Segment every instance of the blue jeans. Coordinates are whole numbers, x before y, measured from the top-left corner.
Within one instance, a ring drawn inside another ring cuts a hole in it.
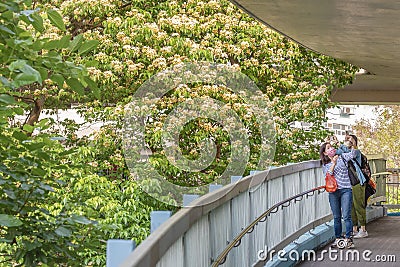
[[[332,193],[329,193],[329,201],[331,209],[333,214],[334,220],[334,229],[336,238],[340,238],[342,234],[342,222],[341,224],[342,215],[344,220],[346,229],[346,238],[350,238],[352,231],[352,225],[353,227],[351,215],[352,203],[352,189],[348,188],[343,189],[339,189]]]

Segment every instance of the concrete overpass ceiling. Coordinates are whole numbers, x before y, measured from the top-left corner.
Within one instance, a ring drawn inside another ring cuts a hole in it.
[[[350,103],[367,104],[400,103],[400,1],[396,0],[230,0],[254,17],[297,42],[308,48],[329,56],[343,60],[366,70],[370,74],[358,75],[353,84],[344,88],[335,89],[332,95],[332,100],[344,103]],[[362,92],[362,98],[355,103],[353,97],[360,94]]]

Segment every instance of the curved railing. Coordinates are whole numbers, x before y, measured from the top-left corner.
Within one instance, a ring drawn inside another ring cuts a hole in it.
[[[314,160],[276,168],[266,172],[258,172],[254,175],[242,178],[239,182],[225,186],[194,201],[190,207],[182,208],[156,230],[131,253],[121,266],[126,267],[164,267],[168,266],[181,267],[201,267],[210,266],[216,262],[229,244],[238,244],[235,238],[242,232],[255,232],[250,235],[244,235],[240,240],[240,249],[231,250],[225,262],[225,266],[263,266],[263,262],[258,257],[257,252],[266,247],[277,251],[283,249],[299,236],[329,220],[332,217],[328,201],[328,194],[317,194],[313,197],[306,197],[301,202],[298,195],[307,192],[309,188],[315,188],[324,183],[324,178],[319,160]],[[369,163],[374,174],[386,170],[385,162],[377,157]],[[280,204],[287,207],[280,210],[272,206],[290,198],[297,203],[296,205]],[[259,217],[262,222],[265,217],[267,221],[244,230]],[[269,209],[280,211],[271,216],[264,216]],[[380,183],[377,179],[377,196],[380,196]]]
[[[185,207],[180,210],[156,230],[133,251],[121,266],[125,267],[182,266],[200,267],[211,266],[221,252],[231,240],[256,218],[277,202],[305,191],[309,188],[316,187],[324,183],[321,166],[319,161],[314,160],[275,168],[268,172],[264,171],[243,178],[236,183],[225,186],[194,201],[190,207]],[[318,224],[319,220],[325,220],[330,213],[327,194],[320,194],[320,196],[303,201],[298,205],[288,207],[274,216],[270,217],[266,225],[254,228],[256,240],[242,239],[242,249],[233,251],[227,262],[227,266],[250,266],[258,260],[256,252],[267,244],[272,247],[281,244],[283,240],[297,235],[301,229],[311,229]]]
[[[241,243],[242,238],[247,234],[253,233],[255,227],[258,223],[266,221],[267,217],[274,213],[275,213],[279,210],[280,206],[282,209],[288,207],[292,202],[295,203],[299,201],[303,200],[304,196],[307,198],[314,195],[316,192],[320,193],[325,191],[325,186],[321,186],[314,188],[301,193],[286,199],[277,203],[267,210],[251,223],[238,235],[233,240],[224,250],[218,257],[212,265],[212,267],[217,267],[222,264],[224,264],[229,253],[233,248],[238,247]],[[328,221],[328,218],[325,220]]]

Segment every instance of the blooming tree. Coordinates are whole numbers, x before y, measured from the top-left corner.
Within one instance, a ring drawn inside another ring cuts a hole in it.
[[[274,117],[278,143],[275,160],[276,164],[305,160],[316,156],[314,143],[326,134],[322,125],[326,108],[330,105],[328,97],[331,89],[335,86],[339,87],[351,81],[355,68],[343,62],[311,52],[286,39],[248,16],[227,1],[201,1],[127,2],[111,1],[54,1],[65,15],[67,27],[72,33],[81,32],[87,38],[101,41],[95,53],[77,60],[88,67],[89,72],[101,87],[101,101],[91,102],[84,112],[88,118],[118,121],[123,113],[123,108],[140,85],[156,73],[176,64],[193,61],[207,61],[232,65],[252,79],[265,94],[271,104],[269,108]],[[311,128],[301,129],[290,127],[296,121],[310,122]],[[106,102],[109,107],[103,108]]]
[[[13,75],[9,82],[20,79],[19,72],[28,73],[32,79],[29,84],[15,84],[15,88],[21,95],[30,97],[30,106],[22,107],[35,116],[28,116],[29,126],[39,122],[40,110],[70,107],[70,103],[81,103],[80,112],[88,123],[102,121],[104,126],[90,137],[77,138],[75,132],[80,125],[72,121],[64,121],[66,144],[77,152],[67,158],[70,166],[81,166],[70,171],[73,174],[63,177],[66,186],[57,189],[53,197],[59,201],[52,212],[63,208],[65,203],[85,203],[70,210],[99,223],[92,232],[76,232],[85,236],[85,251],[78,251],[88,265],[104,265],[104,243],[100,239],[117,238],[131,238],[140,243],[148,234],[149,212],[153,207],[163,208],[167,206],[143,193],[133,179],[124,161],[121,132],[126,105],[131,102],[134,94],[150,77],[170,67],[189,62],[209,62],[227,65],[248,76],[263,93],[263,97],[273,118],[276,142],[275,156],[271,164],[278,165],[317,157],[316,142],[327,134],[323,127],[325,110],[331,105],[328,98],[332,87],[339,87],[351,82],[356,68],[348,64],[307,50],[274,32],[249,16],[227,1],[157,1],[87,0],[41,0],[30,6],[30,1],[23,1],[28,9],[39,9],[29,17],[34,23],[27,23],[24,30],[33,36],[41,31],[41,41],[32,43],[38,46],[35,51],[44,51],[51,62],[46,65],[47,76],[42,73],[39,66],[34,67],[39,73],[16,63],[5,76]],[[199,118],[186,124],[180,136],[179,147],[188,159],[197,159],[202,148],[200,140],[207,138],[215,142],[217,150],[216,156],[210,167],[198,172],[186,173],[168,162],[160,142],[166,117],[174,108],[191,99],[211,97],[220,101],[238,114],[246,128],[250,145],[250,158],[247,163],[246,172],[257,167],[256,163],[262,147],[256,122],[257,113],[229,88],[213,84],[182,83],[145,111],[155,119],[147,121],[146,140],[152,153],[151,163],[172,182],[185,185],[207,184],[219,176],[230,162],[229,154],[234,146],[221,124],[211,118]],[[291,127],[296,120],[310,124],[306,129]],[[67,63],[53,64],[58,59],[68,59]],[[167,196],[160,196],[160,200],[170,203]],[[154,181],[148,180],[148,186],[158,186]],[[62,17],[55,15],[55,9],[60,13]],[[2,16],[8,15],[2,11]]]
[[[398,168],[400,165],[400,155],[398,149],[399,145],[399,141],[397,137],[400,132],[399,123],[400,108],[397,106],[383,106],[381,107],[377,107],[375,111],[378,115],[375,122],[365,119],[357,122],[353,127],[358,138],[359,147],[363,152],[365,154],[384,154],[387,158],[387,168]]]

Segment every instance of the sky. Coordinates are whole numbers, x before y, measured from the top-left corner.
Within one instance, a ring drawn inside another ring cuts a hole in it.
[[[375,108],[378,106],[366,105],[358,105],[360,106],[356,106],[354,114],[352,117],[353,117],[354,122],[359,121],[362,119],[370,120],[374,121],[377,119],[378,115],[375,110]]]

